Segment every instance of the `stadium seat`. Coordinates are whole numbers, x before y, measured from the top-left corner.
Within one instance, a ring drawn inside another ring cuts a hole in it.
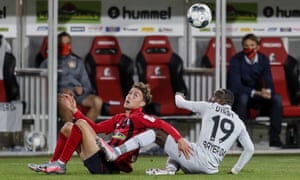
[[[216,47],[215,42],[215,38],[211,38],[208,44],[208,46],[204,56],[203,57],[200,64],[200,67],[213,68],[216,66],[216,60],[215,55]],[[231,38],[226,38],[226,54],[227,56],[226,58],[227,66],[229,62],[231,57],[236,54],[236,50]]]
[[[103,115],[113,115],[119,113],[124,112],[123,103],[126,95],[132,86],[133,84],[134,65],[132,60],[127,56],[123,54],[120,47],[116,37],[112,36],[96,36],[93,41],[90,50],[85,59],[85,64],[92,83],[98,94],[103,100],[104,104],[102,112]]]
[[[174,96],[175,92],[181,92],[187,95],[187,90],[186,85],[183,79],[183,63],[181,58],[175,53],[173,51],[167,36],[146,36],[143,43],[141,48],[136,58],[136,64],[139,80],[145,83],[148,83],[151,89],[153,97],[150,105],[145,108],[146,113],[149,113],[161,116],[172,115],[183,115],[190,114],[190,112],[177,108],[174,101]]]
[[[280,64],[284,66],[287,85],[289,93],[290,98],[292,105],[295,105],[300,104],[300,80],[298,79],[300,75],[299,69],[300,65],[300,62],[296,59],[287,53],[285,49],[282,41],[281,38],[273,38],[269,37],[271,38],[263,38],[259,41],[261,46],[260,51],[269,56],[270,62],[271,60],[271,65],[276,64]]]
[[[5,84],[3,79],[0,79],[0,87],[1,91],[0,96],[0,102],[7,102],[6,89]]]
[[[290,99],[290,97],[286,82],[284,66],[283,66],[279,64],[273,64],[271,68],[273,78],[275,85],[275,91],[279,94],[280,94],[282,98],[283,112],[283,116],[286,117],[300,117],[300,105],[292,105]]]
[[[35,61],[35,67],[38,67],[36,68],[40,67],[40,65],[44,60],[48,58],[48,38],[46,35],[43,39],[42,44],[38,53],[36,56]]]
[[[298,83],[297,76],[294,69],[297,62],[293,57],[289,55],[285,49],[281,38],[264,37],[266,38],[261,38],[260,43],[260,52],[268,56],[270,60],[271,66],[272,75],[276,92],[281,95],[282,99],[283,111],[283,117],[287,118],[296,117],[300,117],[300,105],[295,104],[298,97],[296,93],[300,90]]]

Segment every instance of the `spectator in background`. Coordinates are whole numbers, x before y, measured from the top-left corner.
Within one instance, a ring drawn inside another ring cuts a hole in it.
[[[89,77],[87,73],[82,59],[72,53],[71,42],[71,37],[67,32],[63,32],[58,35],[58,93],[67,93],[73,95],[78,105],[80,105],[87,108],[89,110],[86,114],[91,120],[95,121],[100,114],[102,107],[102,99],[96,95],[95,91],[92,87]],[[66,122],[72,121],[73,115],[63,104],[61,98],[58,98],[58,112],[60,117]],[[48,60],[44,60],[40,66],[43,68],[47,68],[48,64]]]
[[[231,58],[228,73],[228,81],[227,87],[235,94],[235,101],[233,109],[240,117],[244,122],[248,117],[249,108],[259,109],[260,115],[268,115],[270,118],[269,141],[270,147],[282,148],[282,143],[280,139],[282,116],[282,103],[281,96],[275,93],[273,80],[272,78],[271,69],[268,58],[263,54],[259,52],[259,41],[255,34],[247,34],[242,39],[242,44],[243,50],[235,55]]]

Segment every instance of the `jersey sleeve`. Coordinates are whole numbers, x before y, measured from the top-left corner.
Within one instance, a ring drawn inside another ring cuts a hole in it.
[[[246,129],[243,129],[239,137],[239,141],[243,147],[244,149],[244,150],[241,154],[237,162],[234,166],[231,171],[232,172],[236,174],[238,174],[248,162],[251,158],[254,152],[254,146],[248,133]]]
[[[76,120],[81,119],[83,119],[88,122],[88,123],[94,130],[95,126],[95,122],[91,120],[82,113],[81,111],[77,110],[73,115],[73,116]]]
[[[192,101],[186,100],[182,97],[184,96],[179,95],[175,95],[175,103],[178,108],[181,108],[189,110],[195,113],[198,113],[203,114],[206,110],[208,106],[206,105],[209,104],[203,101]]]
[[[115,123],[114,117],[111,119],[105,120],[100,122],[96,124],[95,128],[95,132],[98,133],[103,133],[108,134],[113,132],[114,131]]]
[[[169,123],[154,116],[149,115],[145,114],[144,114],[141,118],[139,122],[143,124],[143,126],[148,127],[146,128],[160,129],[169,134],[174,138],[176,142],[182,137],[180,133],[171,125]]]
[[[92,128],[97,133],[107,133],[105,134],[111,133],[114,129],[114,124],[116,116],[114,116],[110,119],[96,123],[85,116],[82,112],[78,110],[78,111],[73,114],[75,115],[73,115],[76,120],[81,119],[85,120]]]

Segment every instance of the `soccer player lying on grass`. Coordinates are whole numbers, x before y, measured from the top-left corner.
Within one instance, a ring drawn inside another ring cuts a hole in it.
[[[122,144],[127,140],[143,132],[149,128],[157,128],[171,135],[178,144],[178,150],[183,152],[183,154],[188,158],[191,152],[191,148],[178,131],[168,123],[156,117],[144,114],[141,109],[150,102],[152,97],[149,86],[143,83],[135,83],[127,95],[124,104],[125,113],[120,113],[105,121],[100,122],[96,124],[85,116],[77,109],[75,100],[72,96],[65,94],[61,98],[65,99],[65,105],[74,113],[75,123],[67,122],[61,130],[53,156],[49,163],[43,164],[28,164],[28,167],[34,171],[41,171],[50,174],[66,174],[66,165],[75,151],[76,149],[86,168],[93,174],[107,174],[125,172],[131,172],[132,168],[131,164],[137,160],[139,149],[124,154],[113,162],[109,162],[105,160],[105,154],[101,150],[96,143],[96,134],[103,133],[108,134],[113,133],[109,143],[113,146],[118,146]],[[144,142],[140,142],[142,147]]]
[[[175,102],[178,107],[186,109],[201,115],[202,119],[202,124],[198,142],[194,143],[189,143],[193,150],[191,157],[187,158],[183,157],[177,149],[179,146],[173,138],[164,132],[157,130],[153,134],[153,130],[149,130],[127,141],[119,147],[111,147],[103,141],[99,141],[99,146],[105,150],[107,161],[113,161],[123,154],[135,148],[139,148],[143,145],[149,144],[153,142],[147,140],[155,139],[154,137],[148,137],[156,134],[156,139],[156,143],[160,145],[169,156],[167,162],[165,170],[156,168],[146,170],[146,174],[151,175],[155,175],[174,174],[181,168],[184,173],[191,174],[199,173],[206,174],[215,174],[219,172],[218,168],[226,154],[233,144],[238,140],[244,148],[237,162],[230,171],[231,174],[238,174],[251,158],[254,152],[254,147],[245,126],[243,122],[231,109],[234,99],[232,92],[226,89],[220,89],[215,92],[213,96],[208,102],[202,101],[193,101],[185,100],[182,94],[175,94]]]

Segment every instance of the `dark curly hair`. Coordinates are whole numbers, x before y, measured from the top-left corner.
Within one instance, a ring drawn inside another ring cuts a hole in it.
[[[215,91],[214,96],[214,97],[219,99],[223,101],[224,104],[228,104],[228,105],[232,106],[234,102],[234,96],[232,92],[233,91],[231,91],[227,89],[219,89]]]

